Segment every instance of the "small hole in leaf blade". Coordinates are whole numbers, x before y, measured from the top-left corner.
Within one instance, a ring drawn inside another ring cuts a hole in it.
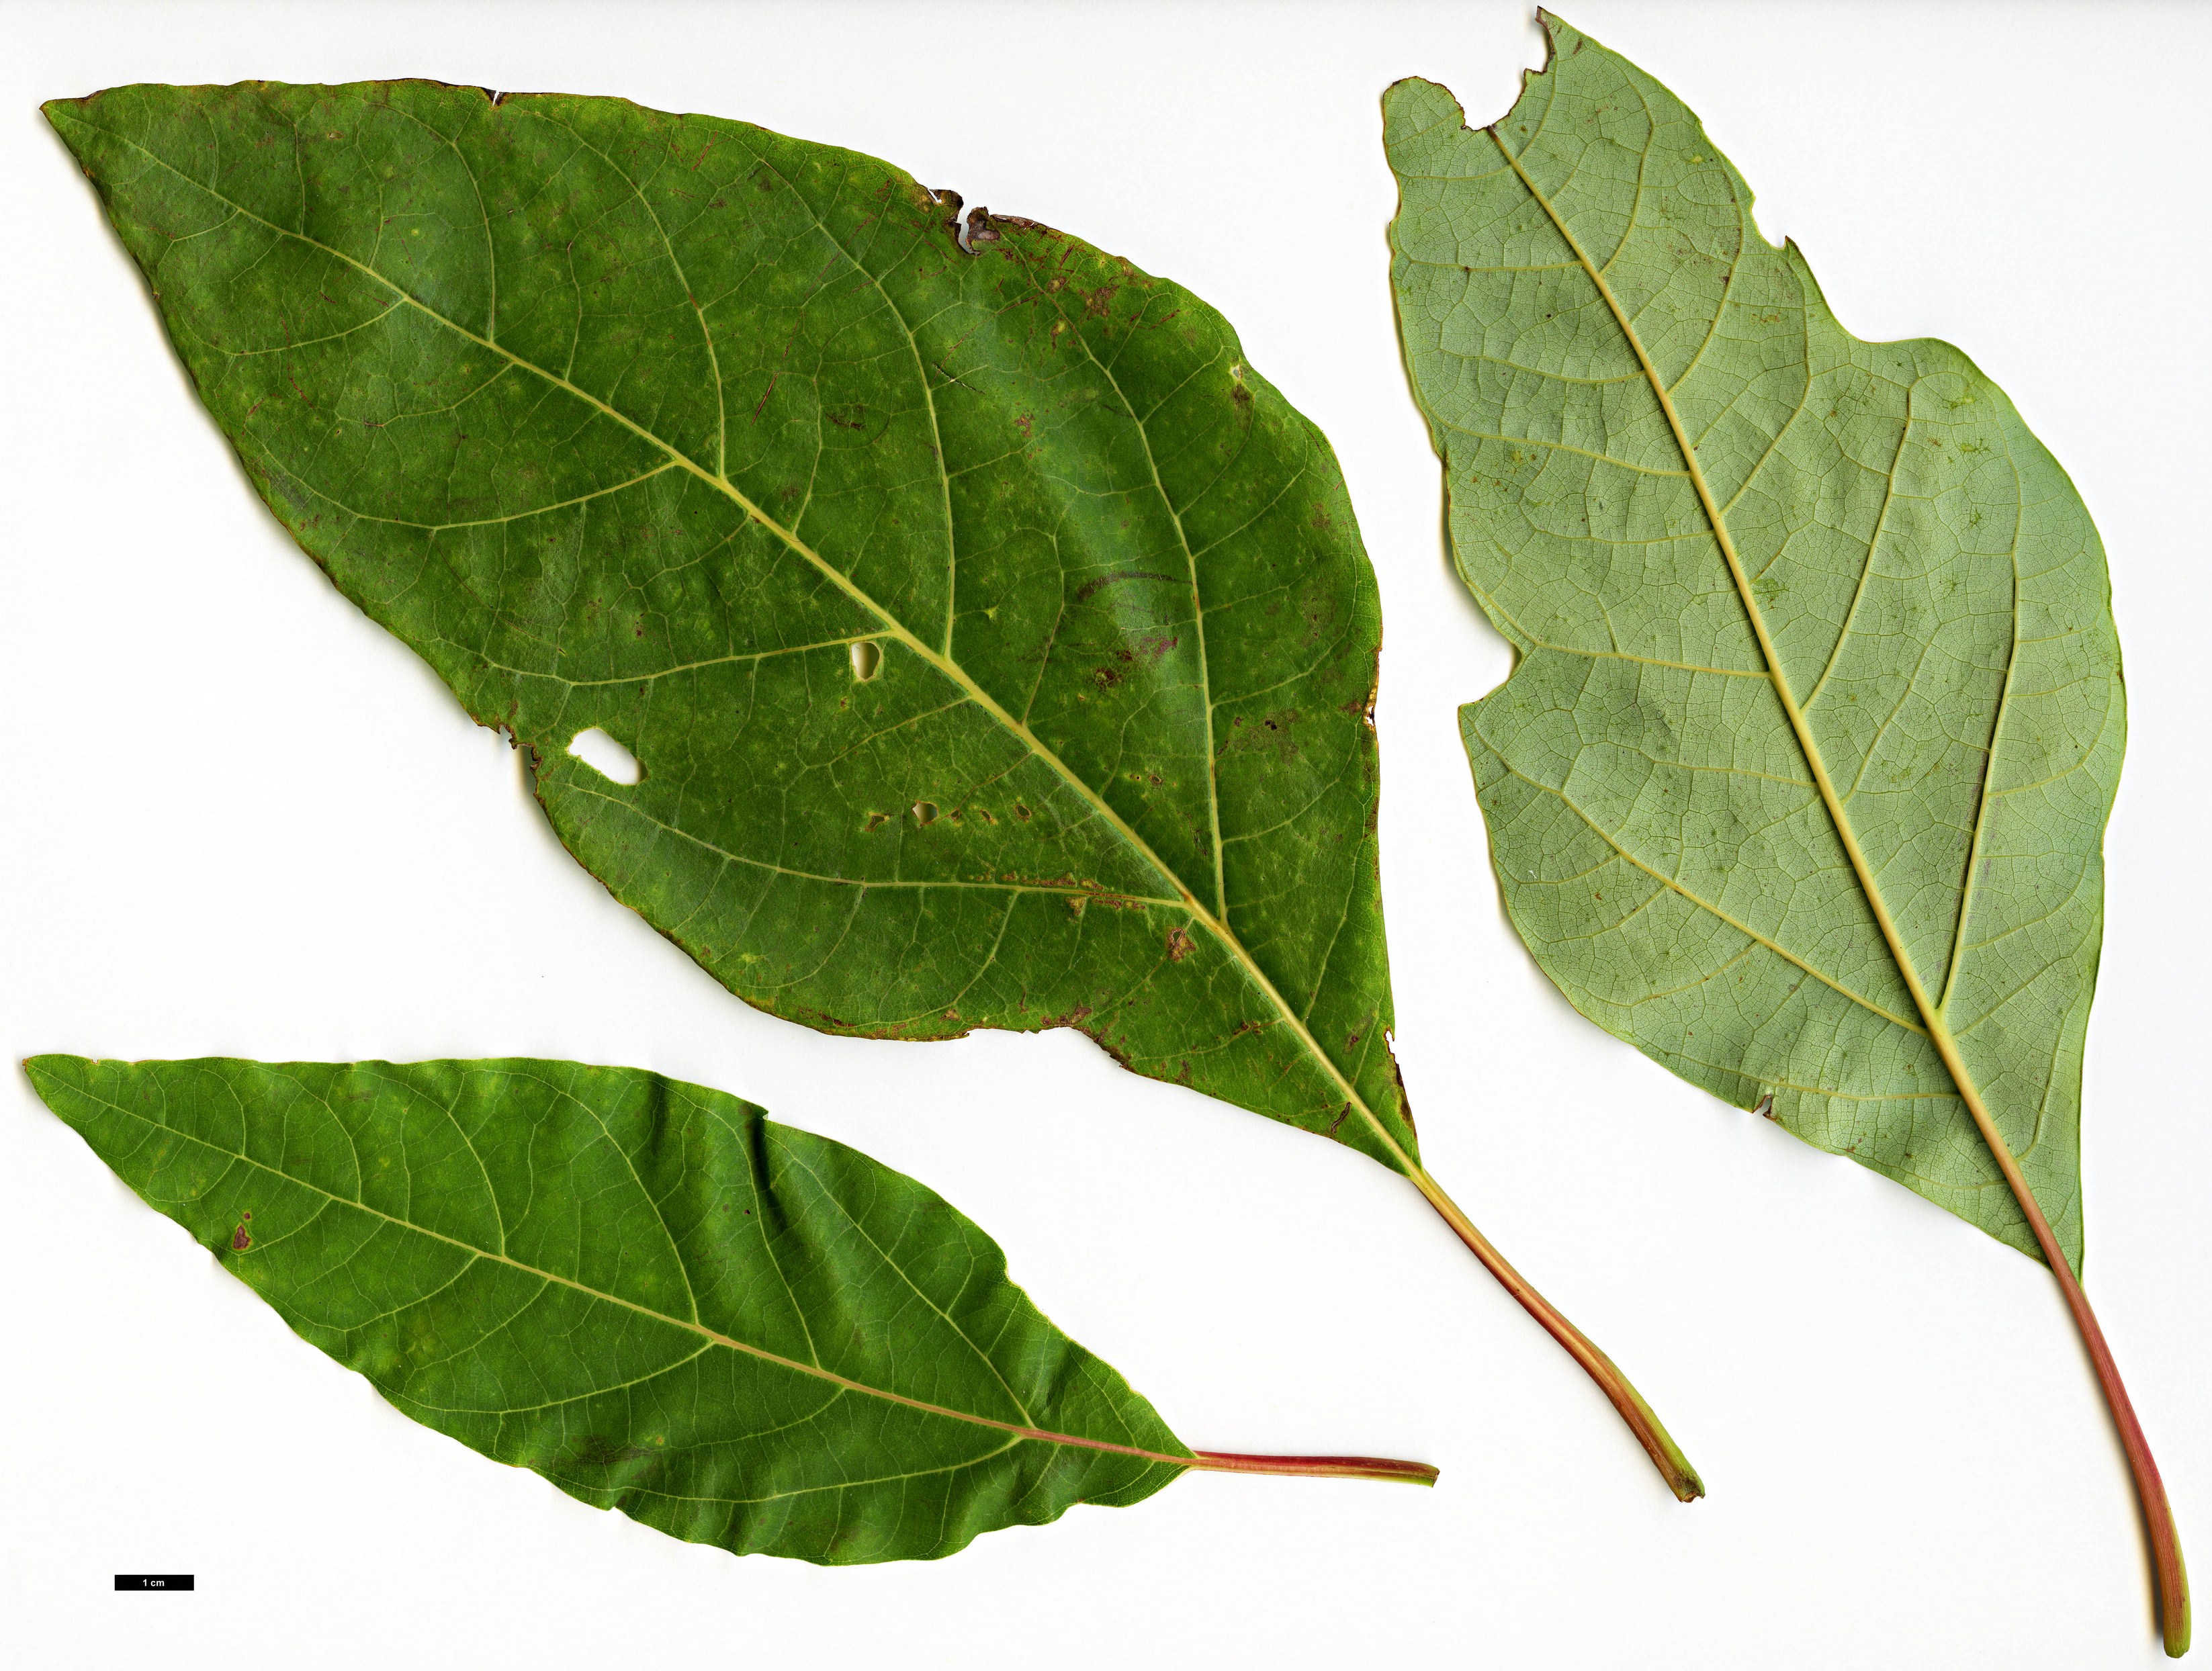
[[[915,802],[912,809],[918,825],[926,826],[934,822],[939,815],[939,809],[935,804],[926,800]]]
[[[880,668],[882,655],[880,646],[873,641],[857,641],[848,647],[853,673],[856,681],[867,682],[875,678]]]
[[[613,781],[627,787],[639,784],[643,775],[641,764],[632,753],[601,727],[593,726],[575,734],[567,751]]]

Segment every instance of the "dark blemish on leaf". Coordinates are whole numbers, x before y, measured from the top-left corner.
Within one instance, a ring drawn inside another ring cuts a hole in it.
[[[1145,571],[1119,571],[1085,582],[1077,589],[1075,596],[1079,602],[1087,602],[1104,587],[1131,580],[1146,580],[1172,583],[1176,576]]]
[[[1188,956],[1193,949],[1193,942],[1186,929],[1180,925],[1170,929],[1166,937],[1167,950],[1171,961],[1180,962]]]
[[[1018,819],[1027,823],[1032,817],[1032,811],[1025,805],[1017,802],[1012,809]]]
[[[652,1451],[635,1446],[617,1444],[612,1439],[593,1434],[582,1439],[569,1459],[577,1467],[599,1468],[611,1467],[623,1463],[645,1459],[652,1455]]]
[[[950,189],[934,190],[925,188],[928,191],[932,204],[949,209],[944,224],[957,246],[964,253],[969,253],[960,213],[963,201],[961,194]]]
[[[863,833],[872,833],[890,821],[891,815],[878,812],[870,812],[867,817]]]

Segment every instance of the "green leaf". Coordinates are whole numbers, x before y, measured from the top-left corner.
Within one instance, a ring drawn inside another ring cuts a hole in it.
[[[1682,104],[1636,67],[1553,19],[1553,62],[1494,128],[1471,132],[1445,88],[1409,80],[1388,95],[1388,145],[1403,190],[1392,265],[1407,363],[1449,477],[1453,550],[1463,579],[1519,654],[1509,681],[1462,717],[1511,920],[1547,971],[1580,1011],[1698,1085],[1881,1172],[2032,1255],[2038,1247],[1943,1060],[1953,1047],[2078,1269],[2081,1247],[2078,1127],[2081,1054],[2102,927],[2101,836],[2120,767],[2125,712],[2102,546],[2075,489],[1999,389],[1947,343],[1863,343],[1837,324],[1795,245],[1771,246],[1753,223],[1751,191]]]
[[[1461,718],[1509,914],[1540,963],[1580,1011],[1696,1085],[1896,1180],[2054,1268],[2122,1434],[2153,1546],[2170,1653],[2189,1641],[2187,1587],[2163,1486],[2077,1274],[2082,1250],[2078,1134],[2082,1049],[2102,934],[2102,839],[2124,747],[2124,700],[2102,545],[2076,491],[2003,394],[1959,350],[1938,341],[1863,343],[1835,321],[1800,251],[1759,234],[1749,188],[1678,99],[1632,64],[1547,15],[1552,57],[1504,118],[1476,132],[1446,88],[1408,79],[1385,95],[1386,145],[1401,186],[1392,271],[1407,364],[1447,474],[1451,543],[1461,575],[1517,653],[1511,677]]]
[[[1080,1027],[1130,1066],[1343,1141],[1403,1171],[1418,1154],[1396,1070],[1376,848],[1377,591],[1328,443],[1249,364],[1225,320],[1182,289],[1032,222],[969,215],[884,162],[721,118],[664,115],[614,98],[521,96],[401,81],[339,87],[126,88],[46,106],[149,279],[178,352],[269,505],[349,597],[429,660],[474,715],[527,748],[545,812],[578,860],[749,1003],[831,1031],[923,1040],[984,1028]],[[623,787],[568,751],[599,728],[637,757],[643,780]]]
[[[178,351],[264,500],[345,593],[430,661],[480,722],[506,727],[529,754],[538,796],[563,842],[612,890],[750,1003],[828,1031],[916,1039],[1073,1025],[1131,1066],[1345,1143],[1408,1177],[1480,1261],[1598,1382],[1681,1498],[1702,1493],[1694,1469],[1619,1370],[1506,1262],[1423,1168],[1396,1063],[1376,854],[1377,587],[1327,441],[1249,365],[1227,322],[1188,292],[1045,226],[973,211],[879,161],[715,118],[662,115],[624,100],[396,83],[127,88],[45,106],[149,282]],[[641,769],[618,781],[569,752],[619,744]]]
[[[501,1461],[531,1467],[570,1494],[687,1540],[835,1565],[945,1556],[994,1528],[1053,1521],[1073,1504],[1133,1504],[1194,1467],[1433,1480],[1424,1466],[1363,1458],[1253,1458],[1192,1452],[1117,1373],[1058,1330],[1006,1276],[1002,1252],[977,1226],[924,1186],[839,1143],[771,1122],[751,1103],[640,1070],[535,1060],[268,1064],[224,1059],[126,1064],[48,1054],[25,1065],[40,1095],[147,1202],[176,1220],[310,1342],[365,1376],[404,1414]]]

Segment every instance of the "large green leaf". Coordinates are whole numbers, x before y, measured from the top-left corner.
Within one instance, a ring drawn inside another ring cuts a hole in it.
[[[1471,132],[1445,88],[1408,80],[1388,96],[1388,144],[1403,188],[1392,266],[1408,366],[1449,475],[1453,547],[1463,578],[1519,654],[1510,679],[1462,715],[1509,912],[1543,967],[1583,1012],[1711,1092],[1894,1178],[2027,1253],[2038,1248],[1942,1058],[1952,1043],[2077,1269],[2082,1248],[2077,1131],[2082,1048],[2102,930],[2101,840],[2124,748],[2124,703],[2102,548],[2076,492],[2001,392],[1958,350],[1940,342],[1861,343],[1835,322],[1800,252],[1760,236],[1749,190],[1686,108],[1646,74],[1553,19],[1553,61],[1495,127]]]
[[[1377,591],[1328,445],[1249,364],[1227,323],[1189,293],[1044,226],[972,214],[879,161],[720,118],[664,115],[614,98],[514,96],[403,81],[339,87],[128,88],[46,106],[148,277],[178,351],[269,505],[345,593],[430,661],[479,721],[506,726],[531,755],[538,796],[564,843],[608,886],[751,1004],[830,1030],[932,1039],[976,1028],[1081,1027],[1137,1072],[1186,1084],[1410,1169],[1416,1144],[1388,1042],[1392,1014],[1376,855]],[[623,787],[568,752],[598,727],[638,757],[643,781]]]
[[[1510,915],[1539,962],[1579,1010],[1693,1083],[1890,1176],[2053,1267],[2121,1431],[2150,1534],[2171,1653],[2189,1642],[2186,1582],[2163,1486],[2077,1274],[2082,1248],[2078,1134],[2082,1049],[2102,934],[2102,839],[2124,747],[2124,699],[2102,544],[2075,489],[1999,389],[1948,343],[1859,342],[1833,319],[1801,252],[1759,234],[1749,188],[1680,100],[1626,60],[1548,15],[1551,59],[1503,119],[1476,132],[1444,88],[1409,79],[1386,95],[1386,144],[1401,188],[1392,270],[1407,368],[1447,471],[1451,541],[1461,575],[1518,653],[1512,675],[1461,719]]]
[[[878,161],[714,118],[668,116],[610,98],[517,96],[405,81],[340,87],[128,88],[46,106],[149,279],[179,353],[268,504],[349,598],[428,659],[480,721],[505,726],[530,753],[538,795],[564,843],[608,886],[749,1002],[826,1030],[938,1039],[975,1028],[1080,1027],[1127,1065],[1352,1145],[1407,1176],[1492,1272],[1601,1385],[1681,1498],[1700,1494],[1696,1473],[1619,1370],[1505,1262],[1423,1168],[1389,1041],[1393,1018],[1376,859],[1377,590],[1327,441],[1249,366],[1227,322],[1190,294],[1047,227],[973,211]],[[625,787],[568,752],[595,731],[626,746],[643,775]]]
[[[26,1064],[40,1095],[148,1202],[176,1220],[309,1341],[365,1376],[407,1415],[500,1461],[533,1468],[569,1494],[691,1540],[835,1564],[944,1557],[990,1529],[1052,1521],[1077,1502],[1132,1504],[1194,1467],[1433,1480],[1433,1468],[1366,1458],[1266,1459],[1191,1452],[1120,1375],[1059,1331],[1006,1276],[1002,1252],[978,1227],[924,1186],[841,1144],[777,1124],[738,1098],[645,1072],[539,1060],[274,1065],[223,1059],[126,1064],[49,1054]]]

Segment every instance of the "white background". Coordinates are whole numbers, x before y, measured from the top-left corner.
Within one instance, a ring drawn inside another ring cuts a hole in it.
[[[1377,95],[1407,72],[1451,84],[1479,124],[1503,112],[1541,45],[1522,6],[434,4],[0,7],[0,1053],[334,1059],[533,1054],[647,1066],[737,1092],[925,1179],[1003,1242],[1017,1279],[1201,1448],[1400,1454],[1441,1464],[1439,1488],[1192,1476],[1143,1504],[990,1535],[947,1562],[833,1571],[677,1543],[407,1423],[127,1192],[11,1071],[0,1085],[0,1652],[21,1667],[1261,1666],[2119,1668],[2156,1661],[2145,1558],[2119,1450],[2047,1273],[1899,1188],[1705,1097],[1575,1016],[1531,965],[1499,910],[1453,713],[1504,676],[1507,656],[1446,569],[1437,469],[1403,383],[1389,304]],[[1334,439],[1383,586],[1384,868],[1404,1066],[1431,1165],[1506,1252],[1627,1369],[1704,1471],[1711,1498],[1678,1506],[1588,1382],[1464,1254],[1407,1186],[1352,1152],[1119,1069],[1073,1032],[917,1046],[832,1040],[748,1010],[611,898],[556,845],[501,739],[474,726],[423,664],[343,602],[258,505],[173,363],[146,296],[36,103],[130,82],[400,76],[599,94],[738,118],[883,156],[976,203],[1056,224],[1195,289],[1234,320],[1253,361]],[[2178,9],[1581,3],[1571,17],[1678,90],[1759,191],[1762,226],[1802,242],[1841,319],[1864,337],[1944,336],[1994,374],[2076,479],[2109,545],[2133,712],[2086,1091],[2088,1279],[2200,1560],[2212,1575],[2212,1227],[2202,1073],[2212,916],[2206,872],[2208,231],[2203,83],[2212,13]],[[115,1595],[111,1573],[192,1571],[193,1595]]]

